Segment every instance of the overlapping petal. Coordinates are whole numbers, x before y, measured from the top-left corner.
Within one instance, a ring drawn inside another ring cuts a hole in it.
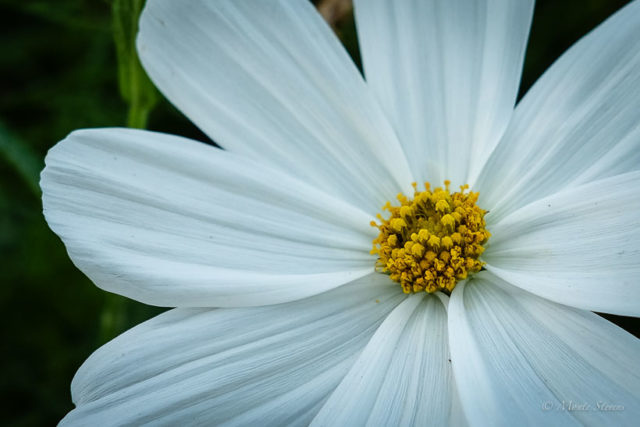
[[[372,228],[368,224],[370,217],[361,211],[296,179],[258,163],[200,143],[173,136],[129,129],[100,129],[75,132],[49,152],[42,178],[44,212],[50,226],[64,241],[74,263],[100,287],[151,304],[169,306],[240,306],[278,303],[306,297],[335,287],[373,271],[370,249]]]
[[[473,189],[480,191],[482,204],[490,208],[496,220],[531,202],[549,195],[566,187],[636,170],[640,168],[640,49],[640,1],[634,1],[616,13],[569,49],[549,68],[518,105],[509,127],[485,166]]]
[[[382,324],[344,379],[333,393],[312,422],[312,426],[358,425],[387,426],[434,425],[447,425],[451,408],[451,371],[449,358],[446,311],[440,300],[435,296],[422,293],[410,296],[392,312]]]
[[[483,256],[487,269],[507,281],[528,291],[557,302],[589,310],[626,315],[640,316],[640,171],[632,172],[570,188],[532,203],[514,212],[489,228],[493,235]]]
[[[81,367],[72,383],[73,400],[78,407],[63,420],[62,425],[139,425],[148,423],[182,425],[306,425],[317,412],[320,406],[342,379],[364,346],[388,313],[405,298],[383,275],[372,275],[327,293],[296,302],[265,307],[222,309],[175,309],[137,326],[96,351]]]
[[[248,0],[190,1],[188,5],[171,0],[149,0],[141,17],[138,48],[144,67],[161,91],[198,126],[224,148],[275,166],[374,213],[400,190],[410,191],[411,178],[403,152],[391,127],[352,61],[329,27],[308,0]]]
[[[429,180],[438,184],[447,178],[456,184],[463,184],[478,172],[505,129],[513,112],[533,9],[533,0],[512,1],[420,0],[356,0],[355,5],[356,19],[366,78],[389,117],[407,154],[413,174],[419,182]]]
[[[487,272],[482,272],[466,283],[459,284],[453,291],[449,305],[449,334],[454,376],[467,419],[473,425],[634,425],[640,415],[640,377],[637,370],[637,364],[640,357],[640,341],[625,331],[593,313],[560,305],[513,287]]]

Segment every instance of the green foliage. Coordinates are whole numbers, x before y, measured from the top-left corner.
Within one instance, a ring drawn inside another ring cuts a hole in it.
[[[22,177],[25,183],[36,196],[40,196],[40,189],[38,184],[40,171],[43,167],[42,159],[38,157],[31,147],[10,132],[2,122],[0,122],[0,152]]]

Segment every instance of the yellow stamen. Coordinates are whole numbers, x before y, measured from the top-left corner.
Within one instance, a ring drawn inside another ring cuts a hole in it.
[[[439,187],[431,191],[429,183],[425,183],[425,191],[419,192],[416,185],[412,184],[415,190],[413,200],[400,193],[397,198],[401,206],[393,206],[388,201],[383,208],[391,214],[387,220],[381,215],[377,216],[381,224],[371,222],[381,232],[373,242],[372,254],[378,255],[377,267],[389,274],[391,279],[399,283],[405,293],[444,291],[450,293],[458,281],[467,278],[469,274],[477,272],[482,268],[483,263],[478,260],[490,235],[485,226],[484,216],[486,212],[477,206],[478,193],[465,192],[469,187],[465,185],[460,187],[460,192],[451,193],[449,189],[450,182],[445,180],[445,189]]]

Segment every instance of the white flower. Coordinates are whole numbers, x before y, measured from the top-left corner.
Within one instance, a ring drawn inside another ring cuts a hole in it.
[[[639,340],[588,310],[638,316],[640,306],[640,2],[633,1],[564,54],[513,110],[533,6],[532,1],[356,1],[356,15],[367,84],[313,6],[304,0],[191,1],[149,0],[142,17],[138,46],[145,68],[165,95],[226,151],[174,136],[127,129],[77,130],[50,151],[42,178],[44,211],[51,228],[62,237],[75,264],[102,288],[151,304],[179,307],[138,326],[99,349],[80,368],[71,386],[76,407],[62,424],[194,424],[437,425],[467,421],[473,425],[632,424],[640,417]],[[487,269],[458,284],[450,295],[418,293],[408,297],[386,275],[372,272],[376,258],[368,254],[377,231],[368,224],[384,203],[401,191],[411,195],[411,181],[441,183],[445,178],[478,191],[492,236],[482,257]]]

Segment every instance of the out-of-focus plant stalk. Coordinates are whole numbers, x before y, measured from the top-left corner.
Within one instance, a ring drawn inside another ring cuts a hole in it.
[[[145,0],[112,0],[113,32],[118,62],[118,79],[121,96],[129,104],[127,126],[137,128],[146,128],[149,114],[158,101],[157,91],[143,69],[138,56],[135,42],[138,30],[138,23],[140,14],[144,6]]]
[[[126,298],[116,294],[106,293],[103,307],[100,316],[100,329],[98,339],[98,344],[101,345],[109,341],[127,329],[128,325],[127,318],[127,307],[128,301]]]

